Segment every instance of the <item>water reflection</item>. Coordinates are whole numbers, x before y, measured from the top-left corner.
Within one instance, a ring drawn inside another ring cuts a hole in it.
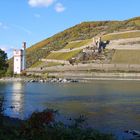
[[[13,117],[18,117],[20,116],[22,118],[24,107],[24,91],[23,84],[19,82],[13,82],[10,89],[9,90],[11,91],[6,92],[5,100],[6,100],[5,106],[6,106],[5,114],[10,115]]]
[[[24,96],[23,91],[23,87],[21,83],[13,83],[13,88],[12,86],[13,90],[12,101],[12,105],[15,109],[13,110],[16,112],[20,112],[23,108],[23,100]]]
[[[38,110],[38,111],[42,110],[46,108],[52,108],[57,110],[64,115],[69,116],[75,117],[75,115],[87,115],[89,123],[99,130],[108,131],[122,132],[124,130],[131,129],[140,130],[140,85],[140,81],[98,81],[93,81],[93,83],[72,83],[67,84],[31,83],[22,83],[18,82],[10,83],[0,83],[0,94],[4,95],[5,101],[6,99],[5,106],[6,109],[5,114],[13,117],[26,118],[34,111]],[[16,108],[7,108],[13,106]]]

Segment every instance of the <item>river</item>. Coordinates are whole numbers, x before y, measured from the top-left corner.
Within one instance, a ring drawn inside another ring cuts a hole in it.
[[[70,83],[66,84],[44,83],[34,83],[12,82],[0,82],[0,95],[4,96],[4,101],[5,99],[4,106],[5,110],[4,113],[9,116],[24,119],[30,116],[33,111],[40,111],[46,108],[51,108],[59,110],[60,114],[63,114],[66,118],[73,117],[77,117],[81,115],[85,115],[88,119],[87,122],[95,128],[105,132],[111,132],[115,133],[119,137],[124,137],[119,133],[125,130],[131,129],[140,130],[140,81],[99,81],[97,80],[90,83]],[[13,106],[14,108],[10,107]]]

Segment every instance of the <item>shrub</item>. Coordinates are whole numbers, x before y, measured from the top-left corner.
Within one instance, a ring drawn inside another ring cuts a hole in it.
[[[3,113],[4,109],[3,106],[4,98],[2,97],[0,97],[0,126],[4,125],[3,124]]]

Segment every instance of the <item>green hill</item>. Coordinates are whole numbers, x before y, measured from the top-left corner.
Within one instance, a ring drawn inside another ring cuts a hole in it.
[[[83,22],[62,32],[59,33],[51,37],[41,41],[35,44],[29,48],[27,50],[27,67],[30,67],[37,62],[42,58],[46,58],[50,53],[50,51],[54,50],[58,50],[64,48],[67,44],[67,48],[69,44],[68,43],[72,41],[81,40],[90,39],[95,36],[101,34],[105,34],[105,35],[109,33],[124,31],[136,30],[140,30],[140,17],[136,17],[128,20],[122,21],[99,21],[87,22]],[[10,63],[12,66],[12,60],[11,58]],[[71,47],[73,47],[72,45]]]

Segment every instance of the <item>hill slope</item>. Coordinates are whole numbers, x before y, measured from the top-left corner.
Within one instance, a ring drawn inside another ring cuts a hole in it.
[[[97,35],[102,34],[106,34],[116,32],[125,31],[136,30],[140,30],[140,17],[136,17],[128,20],[122,21],[106,21],[88,22],[84,22],[68,29],[53,36],[49,38],[39,42],[27,49],[27,67],[30,67],[40,59],[42,58],[46,58],[50,51],[54,50],[58,50],[64,48],[68,43],[69,42],[77,40],[80,40],[89,39]],[[11,61],[12,63],[12,60]]]

